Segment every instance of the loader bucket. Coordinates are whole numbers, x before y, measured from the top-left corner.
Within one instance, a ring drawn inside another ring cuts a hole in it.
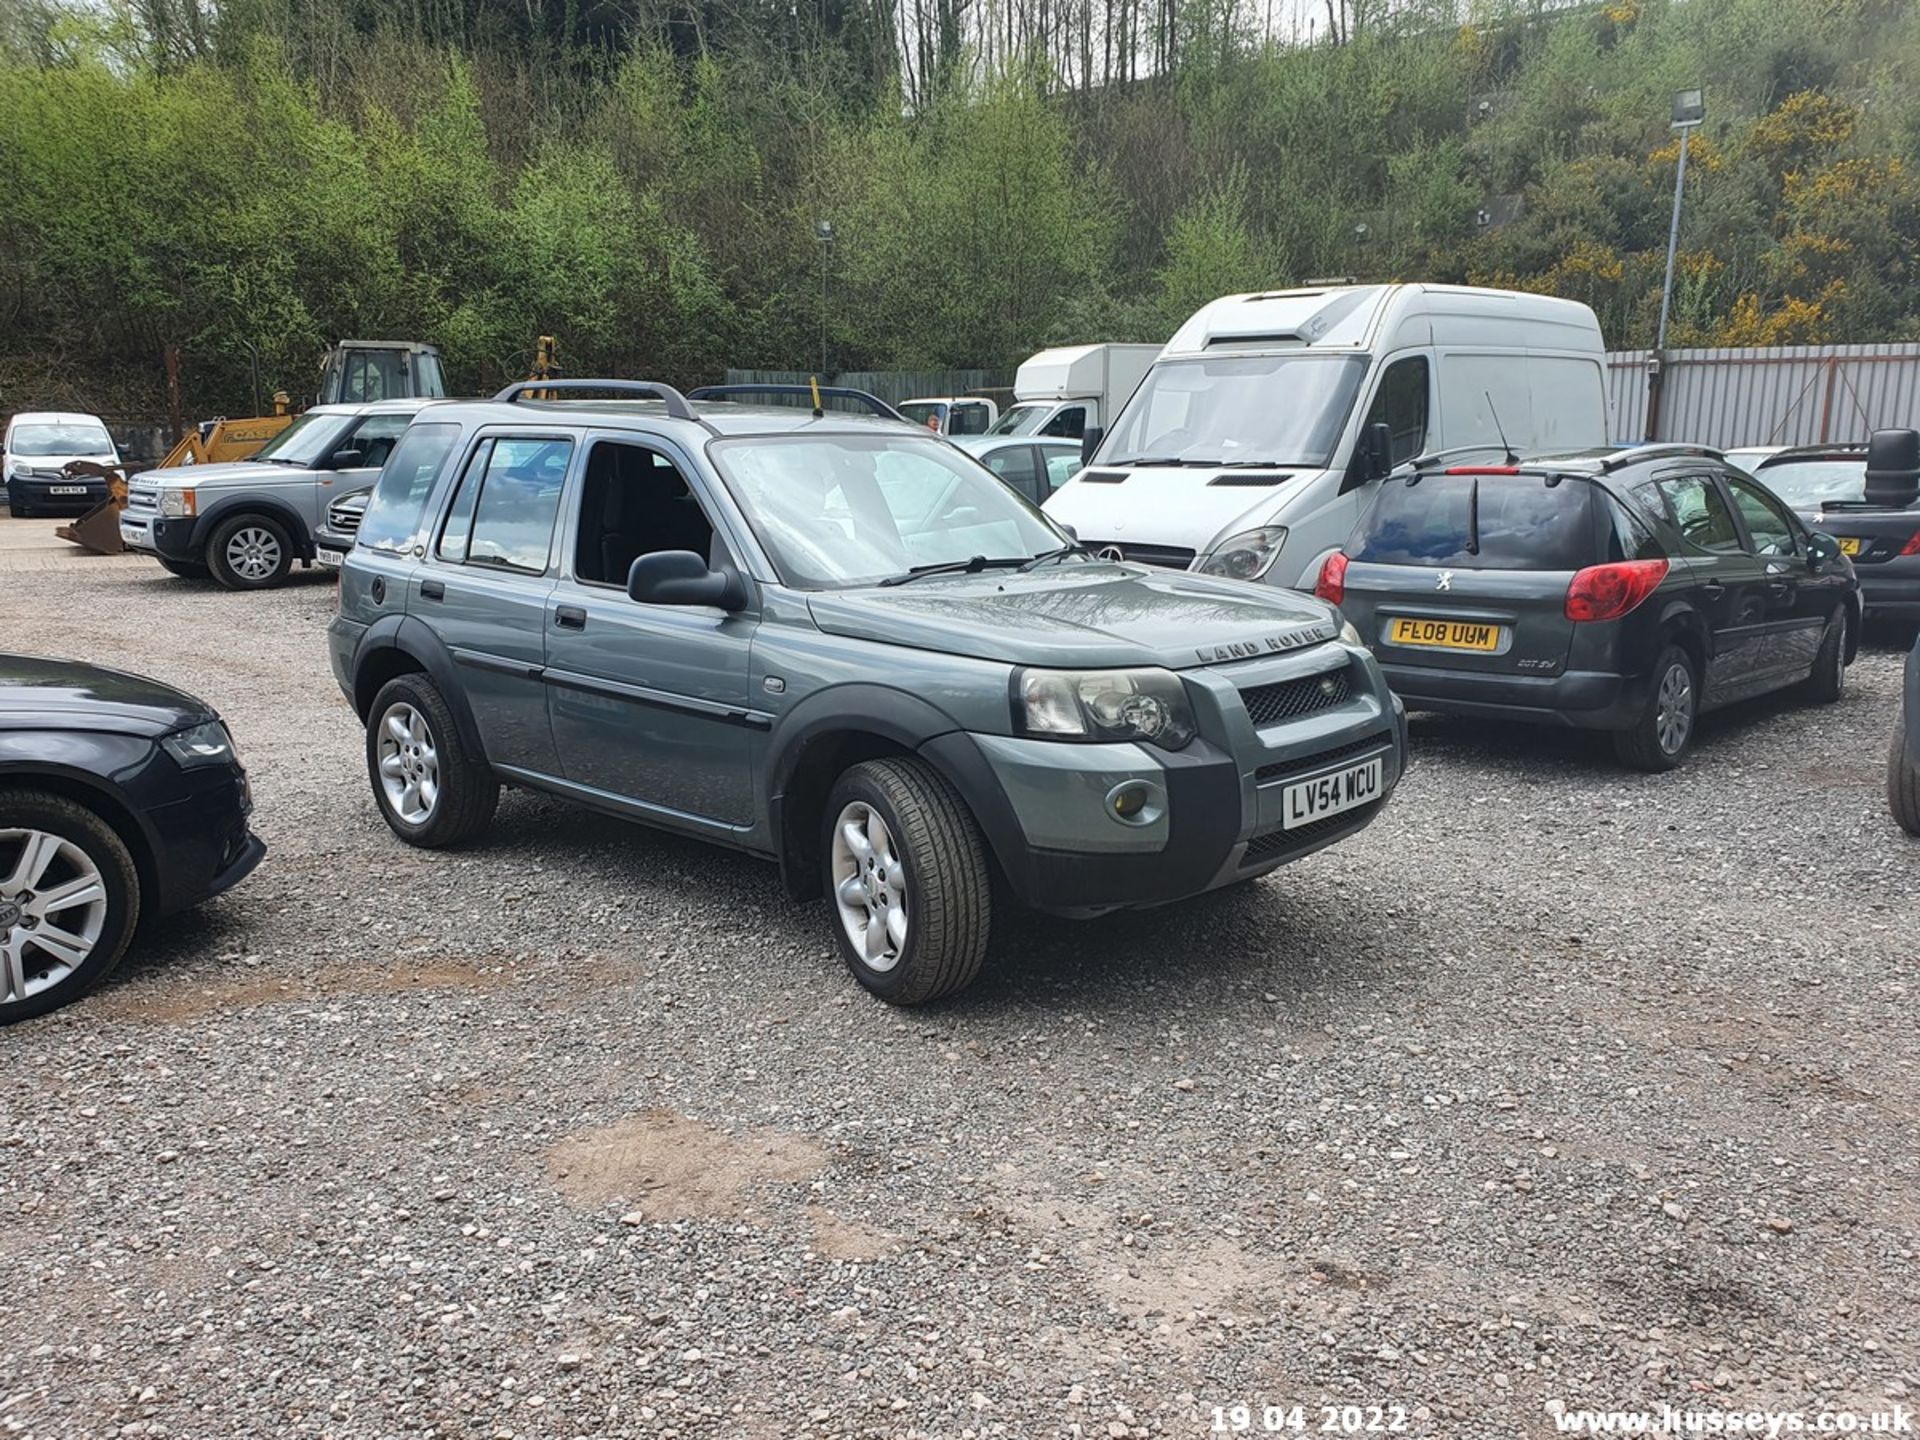
[[[101,502],[68,524],[57,528],[54,532],[56,536],[103,555],[118,555],[125,551],[119,528],[120,504],[110,499]]]

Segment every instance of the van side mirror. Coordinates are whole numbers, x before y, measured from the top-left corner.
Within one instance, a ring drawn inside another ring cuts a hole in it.
[[[745,583],[736,570],[713,571],[702,557],[690,550],[657,551],[637,557],[630,567],[627,588],[630,599],[645,604],[713,606],[732,612],[743,609],[747,600]]]
[[[1809,534],[1807,546],[1808,567],[1812,574],[1819,575],[1827,573],[1833,569],[1844,554],[1836,538],[1824,532],[1814,531]]]
[[[1365,472],[1368,480],[1384,479],[1392,470],[1392,433],[1389,425],[1383,421],[1377,421],[1367,426],[1364,438],[1366,450]]]
[[[1870,436],[1866,465],[1864,497],[1868,503],[1889,508],[1906,508],[1920,497],[1920,431],[1909,429],[1879,429]]]
[[[1104,427],[1090,426],[1085,429],[1081,437],[1081,465],[1084,467],[1090,464],[1104,437]]]

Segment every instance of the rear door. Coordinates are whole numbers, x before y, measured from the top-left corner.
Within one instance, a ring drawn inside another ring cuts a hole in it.
[[[1345,612],[1384,664],[1518,676],[1559,674],[1566,665],[1575,627],[1564,612],[1567,590],[1575,572],[1602,559],[1601,515],[1592,485],[1584,479],[1465,468],[1386,481],[1348,548]]]
[[[1712,631],[1714,645],[1706,685],[1708,700],[1725,700],[1764,686],[1770,662],[1767,653],[1769,578],[1762,563],[1748,548],[1715,471],[1696,460],[1656,471],[1653,482],[1684,545],[1677,559],[1686,565],[1697,605]]]
[[[553,536],[567,476],[575,455],[575,441],[562,434],[484,432],[469,453],[447,512],[412,580],[408,612],[428,625],[451,651],[490,763],[547,777],[559,773],[543,678],[548,602],[554,589]]]

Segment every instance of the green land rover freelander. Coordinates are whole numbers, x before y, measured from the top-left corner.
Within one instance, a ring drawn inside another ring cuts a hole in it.
[[[366,759],[376,803],[404,841],[433,848],[468,840],[488,825],[504,782],[776,860],[792,895],[827,899],[840,952],[861,984],[892,1003],[920,1003],[967,985],[986,954],[996,897],[1071,917],[1160,904],[1251,879],[1362,829],[1383,807],[1403,770],[1405,717],[1360,639],[1325,602],[1286,591],[1102,558],[955,447],[858,392],[826,391],[809,406],[632,381],[572,381],[513,386],[491,400],[424,408],[393,448],[344,566],[329,648],[337,680],[366,724]]]

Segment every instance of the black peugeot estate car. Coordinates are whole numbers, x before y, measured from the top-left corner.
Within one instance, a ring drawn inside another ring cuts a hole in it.
[[[1706,448],[1664,445],[1491,463],[1447,463],[1446,456],[1426,457],[1385,482],[1347,546],[1324,564],[1317,593],[1337,604],[1374,650],[1393,689],[1411,708],[1529,720],[1612,732],[1620,759],[1637,768],[1665,771],[1681,763],[1705,709],[1798,683],[1818,702],[1839,700],[1863,613],[1857,578],[1835,539],[1811,529],[1759,483]]]

